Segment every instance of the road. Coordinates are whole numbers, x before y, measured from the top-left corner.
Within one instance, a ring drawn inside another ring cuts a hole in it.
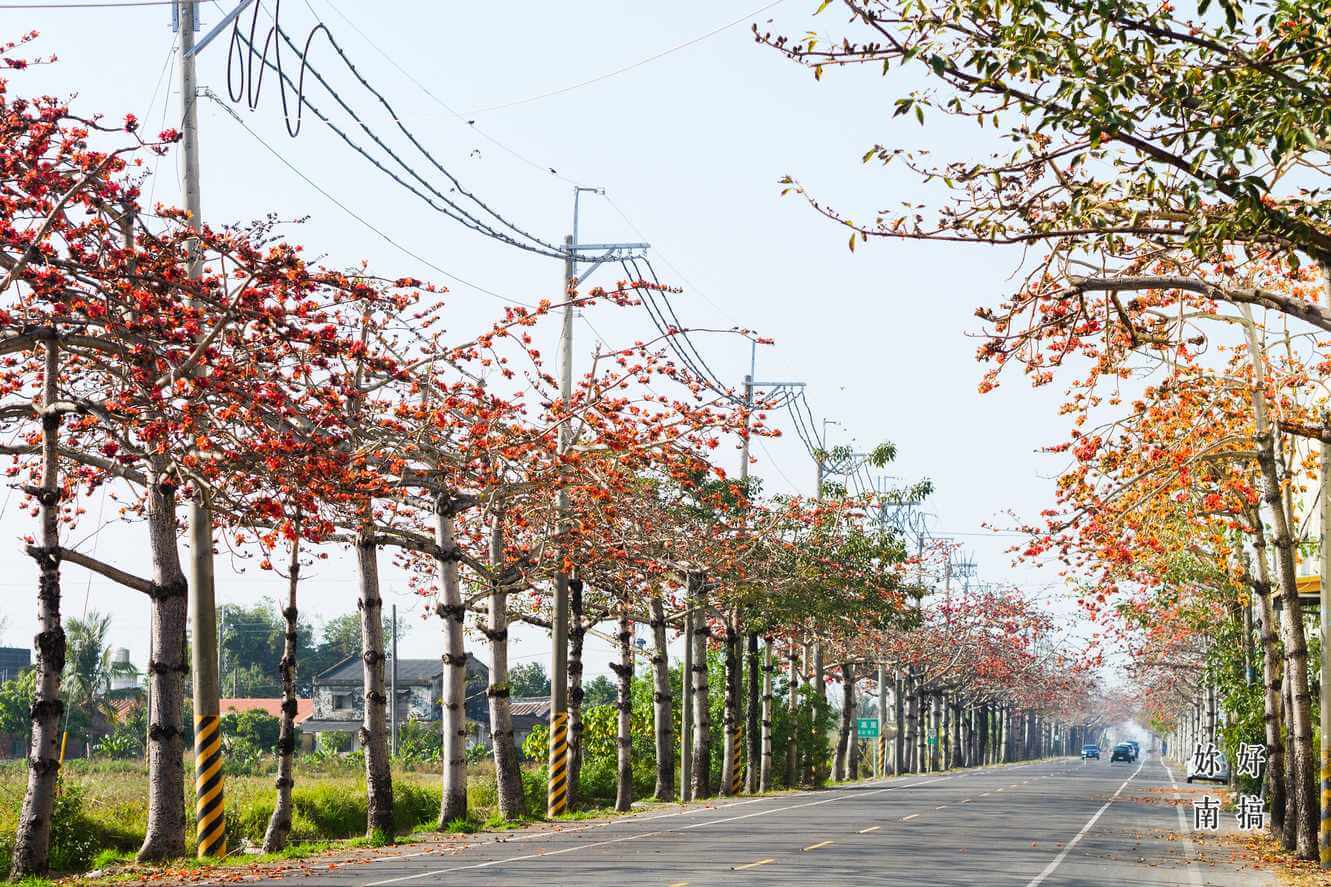
[[[1092,885],[1256,887],[1276,883],[1269,873],[1237,866],[1211,842],[1199,863],[1190,830],[1192,803],[1168,804],[1195,787],[1176,786],[1159,758],[1130,764],[1063,759],[937,775],[906,777],[844,788],[724,802],[712,807],[649,813],[603,823],[573,824],[563,830],[522,833],[505,837],[479,836],[467,846],[408,845],[343,867],[285,876],[274,884],[374,887],[441,885],[499,885],[601,887],[633,885],[946,885],[1009,884],[1021,887]]]

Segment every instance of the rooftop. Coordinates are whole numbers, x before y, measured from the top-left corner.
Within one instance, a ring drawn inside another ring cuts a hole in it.
[[[442,659],[414,659],[402,658],[398,660],[397,673],[398,685],[415,683],[428,684],[441,676],[443,669]],[[363,664],[360,656],[351,656],[317,675],[315,679],[318,684],[347,684],[359,686],[363,683]],[[467,671],[473,674],[479,671],[489,674],[483,663],[468,653]],[[392,663],[390,659],[385,665],[385,680],[390,679]]]

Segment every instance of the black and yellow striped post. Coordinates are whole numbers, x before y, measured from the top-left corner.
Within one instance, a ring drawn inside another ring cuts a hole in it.
[[[880,779],[885,776],[887,771],[887,738],[885,734],[880,731],[878,739],[878,758],[877,775]]]
[[[568,806],[568,711],[559,711],[552,714],[549,767],[548,802],[548,816],[553,817],[564,814]]]
[[[742,794],[744,769],[742,765],[742,751],[744,747],[744,737],[745,733],[743,723],[738,718],[734,730],[734,766],[732,772],[730,795],[735,796]]]
[[[197,854],[200,858],[224,856],[226,851],[225,836],[225,815],[222,766],[222,751],[219,719],[215,714],[195,717],[196,795],[196,818]]]

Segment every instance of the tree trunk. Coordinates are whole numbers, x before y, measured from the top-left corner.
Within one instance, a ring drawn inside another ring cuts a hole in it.
[[[387,737],[387,696],[385,690],[385,660],[382,615],[382,598],[380,592],[376,545],[362,538],[357,545],[360,592],[358,606],[361,621],[364,697],[364,718],[360,734],[365,760],[367,803],[367,836],[376,841],[391,841],[394,837],[392,780]]]
[[[1264,719],[1264,731],[1267,759],[1263,780],[1267,793],[1271,811],[1269,827],[1273,835],[1283,835],[1285,815],[1284,746],[1281,729],[1282,664],[1271,596],[1272,591],[1266,554],[1265,532],[1259,515],[1251,515],[1254,531],[1252,537],[1256,555],[1258,576],[1251,584],[1259,602],[1261,616],[1260,637],[1263,655]]]
[[[854,714],[853,666],[848,663],[840,665],[842,682],[842,707],[836,749],[835,748],[832,780],[840,782],[847,780],[847,763],[849,755],[849,745],[852,741],[852,721]]]
[[[658,593],[650,598],[651,626],[653,637],[653,653],[651,660],[654,687],[653,700],[654,732],[656,764],[656,782],[654,796],[657,801],[668,801],[673,799],[675,794],[675,758],[673,732],[673,698],[669,667],[667,634],[663,599]]]
[[[490,568],[494,573],[489,601],[488,624],[484,632],[490,643],[491,664],[490,683],[488,690],[493,748],[500,815],[507,821],[525,816],[525,801],[512,724],[508,659],[507,577],[504,567],[503,513],[497,509],[492,518],[490,549]]]
[[[962,731],[963,722],[961,705],[957,701],[954,695],[951,707],[951,719],[952,727],[951,734],[952,748],[950,765],[954,768],[964,767],[965,762],[963,758]]]
[[[876,775],[881,779],[887,775],[887,742],[889,718],[889,694],[886,665],[880,662],[877,667],[878,721],[879,736],[877,742],[877,748]]]
[[[773,676],[775,665],[772,638],[768,637],[764,639],[762,674],[762,706],[760,764],[758,791],[767,792],[772,789],[772,751],[774,707]]]
[[[905,759],[906,750],[905,701],[906,683],[899,670],[894,670],[894,697],[893,701],[895,726],[893,769],[894,776],[909,772]]]
[[[618,679],[617,698],[617,770],[615,811],[626,812],[632,807],[633,791],[631,720],[632,709],[631,694],[631,682],[633,671],[632,633],[629,616],[629,606],[626,599],[619,602],[618,640],[620,662],[610,664]]]
[[[690,599],[694,608],[693,655],[693,715],[694,727],[692,784],[690,794],[692,799],[699,800],[711,796],[710,771],[710,753],[711,749],[707,649],[707,642],[710,632],[703,610],[702,576],[695,574],[690,576],[690,582],[695,585]]]
[[[977,708],[977,744],[975,762],[977,766],[983,766],[989,764],[990,732],[990,707],[988,703],[984,703]]]
[[[285,848],[292,825],[293,760],[295,747],[295,718],[297,711],[296,677],[298,642],[298,620],[297,597],[300,570],[299,555],[300,532],[298,519],[295,537],[292,541],[291,556],[288,571],[288,601],[282,612],[285,630],[283,655],[279,663],[283,693],[277,748],[278,756],[278,774],[275,782],[276,792],[275,806],[263,840],[262,849],[269,854]]]
[[[1285,849],[1295,851],[1297,847],[1300,812],[1298,808],[1299,794],[1297,779],[1297,770],[1292,766],[1285,766],[1285,815],[1282,839]],[[1284,728],[1283,742],[1292,756],[1294,735],[1292,729],[1291,711],[1292,705],[1291,694],[1291,682],[1287,680],[1282,683],[1282,705],[1283,713],[1282,724]]]
[[[58,452],[61,417],[53,408],[58,399],[59,349],[54,339],[46,341],[43,404],[52,411],[42,413],[42,450],[43,464],[40,488],[35,494],[40,506],[42,547],[29,549],[39,568],[37,599],[39,632],[33,640],[36,653],[36,694],[30,713],[32,732],[29,751],[27,788],[20,814],[10,872],[11,879],[43,874],[48,870],[50,830],[59,765],[60,721],[64,707],[60,697],[60,682],[65,662],[66,642],[60,612],[61,595],[58,551],[60,490]]]
[[[785,779],[787,787],[793,787],[797,780],[798,759],[797,742],[794,732],[797,728],[800,702],[799,697],[798,646],[792,640],[788,660],[788,716],[791,734],[787,742],[786,757],[786,774]]]
[[[681,725],[680,748],[681,767],[680,774],[680,801],[692,800],[693,749],[692,745],[694,733],[693,724],[693,677],[694,649],[693,636],[695,621],[688,609],[695,605],[692,596],[692,586],[690,582],[689,595],[686,599],[686,613],[684,617],[684,648],[681,675]]]
[[[850,685],[849,696],[849,705],[851,717],[847,738],[846,765],[845,779],[853,780],[858,778],[859,758],[859,744],[855,728],[855,718],[858,702],[855,690],[855,679],[852,668],[847,681]]]
[[[466,739],[468,734],[465,702],[466,698],[467,657],[464,638],[465,610],[459,578],[458,561],[451,554],[456,544],[455,529],[456,506],[452,499],[441,495],[435,503],[435,542],[446,556],[440,561],[442,603],[437,610],[442,618],[445,651],[443,655],[444,677],[442,689],[442,778],[439,828],[446,828],[450,822],[467,820],[469,816],[467,789]]]
[[[746,790],[751,794],[759,791],[760,781],[760,764],[762,753],[762,742],[760,718],[760,689],[762,665],[760,658],[758,637],[756,633],[748,633],[747,638],[748,679],[745,710],[747,743],[746,748]]]
[[[584,738],[583,703],[585,694],[583,688],[583,650],[588,626],[585,621],[584,594],[584,581],[574,575],[569,581],[570,603],[569,650],[567,667],[568,679],[569,742],[568,749],[568,809],[573,811],[579,800],[581,767],[584,757]]]
[[[1275,428],[1267,412],[1265,397],[1266,373],[1264,353],[1252,322],[1250,309],[1242,306],[1253,378],[1252,399],[1258,461],[1263,483],[1262,497],[1272,516],[1280,592],[1283,603],[1281,619],[1286,661],[1285,676],[1291,701],[1290,725],[1293,736],[1290,765],[1296,821],[1296,852],[1301,859],[1317,859],[1319,810],[1316,793],[1318,773],[1313,747],[1307,664],[1307,646],[1296,582],[1295,539],[1284,504],[1276,454]]]
[[[811,775],[811,782],[819,786],[827,780],[828,762],[826,758],[826,744],[821,723],[828,708],[825,665],[822,643],[815,642],[813,649],[812,683],[814,691],[814,727]]]
[[[739,647],[739,636],[732,616],[725,619],[724,634],[725,678],[723,698],[723,721],[724,731],[722,769],[719,790],[722,795],[733,796],[738,794],[742,785],[742,772],[741,751],[742,739],[741,714],[739,709],[742,678],[742,666]]]
[[[153,476],[148,489],[147,516],[153,575],[151,645],[156,660],[149,662],[152,704],[150,714],[148,822],[145,839],[137,857],[141,862],[180,857],[185,851],[185,822],[182,711],[184,676],[189,671],[185,653],[187,614],[187,582],[181,566],[177,544],[176,488],[159,476]]]

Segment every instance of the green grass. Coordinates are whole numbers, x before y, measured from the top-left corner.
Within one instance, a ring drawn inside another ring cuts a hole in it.
[[[56,807],[51,850],[52,871],[74,873],[131,863],[146,831],[146,770],[142,761],[73,761],[65,763]],[[376,842],[365,837],[366,797],[363,772],[332,761],[311,761],[305,773],[298,767],[293,797],[291,849],[273,858],[298,858],[358,838],[371,847]],[[271,775],[229,776],[226,785],[226,830],[229,848],[261,845],[275,801]],[[399,834],[435,830],[440,804],[439,775],[434,772],[394,769],[394,825]],[[19,811],[26,788],[26,769],[21,761],[0,763],[0,877],[9,867]],[[475,827],[497,815],[492,767],[477,765],[470,779],[469,798]],[[186,761],[187,855],[194,855],[191,762]],[[227,864],[260,862],[267,857],[237,853],[226,859]],[[378,843],[387,843],[387,835],[379,835]]]

